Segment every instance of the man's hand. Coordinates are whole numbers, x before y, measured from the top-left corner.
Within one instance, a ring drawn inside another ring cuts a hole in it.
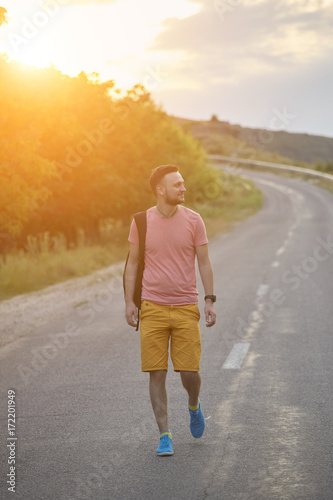
[[[127,323],[131,326],[136,327],[138,322],[138,316],[137,309],[133,301],[129,303],[126,303],[125,312],[126,319]]]
[[[216,322],[216,314],[214,306],[214,303],[209,299],[208,298],[205,302],[205,307],[204,309],[206,321],[206,326],[209,327],[213,326]]]
[[[209,295],[213,295],[214,286],[213,285],[213,273],[211,264],[208,252],[208,244],[204,244],[196,247],[196,252],[198,263],[199,270],[205,292],[205,296]],[[206,326],[210,327],[214,325],[216,321],[216,314],[213,301],[210,299],[205,300],[205,310]]]

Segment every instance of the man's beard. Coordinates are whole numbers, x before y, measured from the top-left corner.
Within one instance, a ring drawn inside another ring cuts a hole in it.
[[[183,201],[184,200],[180,201],[176,198],[172,199],[173,198],[170,198],[168,194],[166,194],[166,198],[165,199],[166,203],[172,206],[175,206],[179,204],[185,202]]]

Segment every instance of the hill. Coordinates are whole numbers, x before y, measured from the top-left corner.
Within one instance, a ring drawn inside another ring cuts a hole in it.
[[[333,160],[333,138],[311,135],[304,133],[292,133],[284,131],[277,131],[244,127],[224,121],[219,121],[214,115],[210,121],[197,121],[174,117],[173,118],[184,130],[189,132],[202,143],[205,149],[211,154],[232,155],[241,157],[257,159],[284,163],[309,164],[319,162],[329,162]]]

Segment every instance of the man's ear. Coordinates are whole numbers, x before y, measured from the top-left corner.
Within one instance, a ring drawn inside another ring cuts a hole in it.
[[[156,187],[156,191],[159,195],[163,195],[165,191],[165,187],[159,184]]]

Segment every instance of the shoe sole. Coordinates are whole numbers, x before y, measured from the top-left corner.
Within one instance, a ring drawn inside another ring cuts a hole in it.
[[[173,452],[160,452],[162,453],[157,453],[158,456],[171,456],[175,453]]]

